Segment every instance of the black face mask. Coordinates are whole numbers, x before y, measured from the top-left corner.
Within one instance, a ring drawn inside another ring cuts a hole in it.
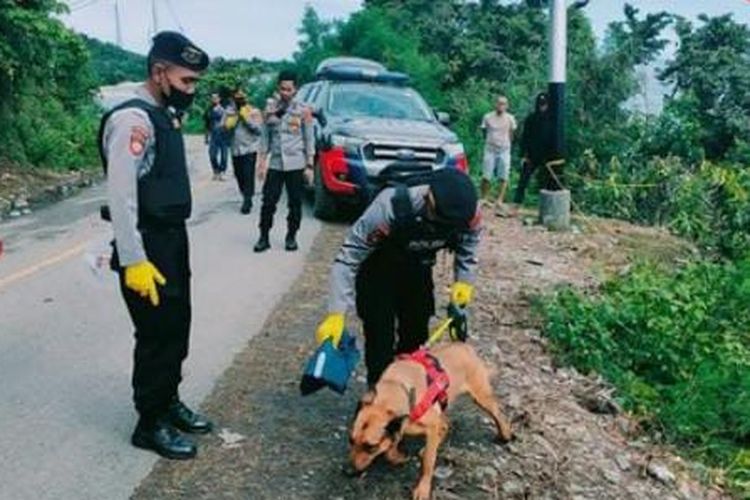
[[[178,111],[186,111],[192,104],[195,97],[195,93],[186,93],[176,88],[170,84],[170,95],[164,95],[165,104],[173,108]]]

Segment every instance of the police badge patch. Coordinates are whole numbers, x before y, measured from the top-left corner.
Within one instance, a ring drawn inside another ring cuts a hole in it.
[[[294,134],[298,134],[300,131],[301,124],[301,120],[299,116],[291,116],[289,119],[288,124],[290,132]]]
[[[149,134],[148,130],[140,126],[133,126],[131,129],[131,133],[129,147],[129,151],[132,156],[139,157],[144,153],[147,140],[148,142]]]
[[[202,59],[203,55],[202,51],[201,51],[195,47],[188,45],[182,51],[181,56],[183,60],[187,63],[192,65],[196,65],[200,63]]]

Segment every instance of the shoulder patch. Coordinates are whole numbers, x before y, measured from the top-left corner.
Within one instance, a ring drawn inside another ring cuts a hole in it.
[[[131,131],[129,145],[129,150],[131,155],[139,157],[144,153],[149,136],[149,131],[145,128],[141,126],[132,126]]]
[[[469,227],[471,230],[475,230],[481,227],[482,223],[482,214],[481,209],[477,208],[477,210],[474,216],[470,221],[469,223]]]
[[[366,240],[369,245],[374,246],[378,244],[387,238],[390,233],[390,227],[386,224],[381,224],[369,234],[367,236]]]

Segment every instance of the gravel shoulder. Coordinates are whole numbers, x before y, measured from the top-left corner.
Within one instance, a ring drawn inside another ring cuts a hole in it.
[[[459,401],[450,411],[452,428],[440,452],[434,498],[441,499],[529,498],[534,499],[682,499],[723,498],[722,493],[696,482],[701,467],[685,462],[640,434],[636,423],[613,407],[609,388],[600,381],[555,365],[531,315],[533,297],[563,283],[592,288],[605,276],[628,265],[634,253],[653,253],[669,260],[691,250],[661,231],[595,220],[596,230],[577,234],[550,233],[538,227],[524,225],[522,220],[488,217],[481,249],[481,270],[471,323],[471,342],[497,373],[494,382],[497,394],[513,420],[517,439],[505,447],[493,444],[490,422],[467,401]],[[358,480],[346,477],[342,472],[347,450],[347,427],[358,396],[365,389],[361,374],[343,397],[326,391],[302,399],[297,388],[302,366],[313,348],[313,329],[323,314],[329,266],[346,228],[327,224],[318,235],[301,276],[272,313],[260,334],[250,341],[218,383],[202,407],[218,424],[217,433],[201,439],[198,459],[182,463],[160,461],[134,494],[134,499],[384,499],[407,498],[417,476],[419,441],[408,444],[414,459],[398,469],[379,463]],[[440,259],[436,272],[439,304],[446,299],[450,273],[448,257]]]

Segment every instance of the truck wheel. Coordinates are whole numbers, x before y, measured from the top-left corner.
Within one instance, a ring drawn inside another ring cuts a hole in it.
[[[334,196],[330,193],[328,191],[324,185],[320,171],[320,167],[316,168],[315,177],[314,202],[313,213],[319,219],[329,221],[334,220],[337,215],[337,204]]]

